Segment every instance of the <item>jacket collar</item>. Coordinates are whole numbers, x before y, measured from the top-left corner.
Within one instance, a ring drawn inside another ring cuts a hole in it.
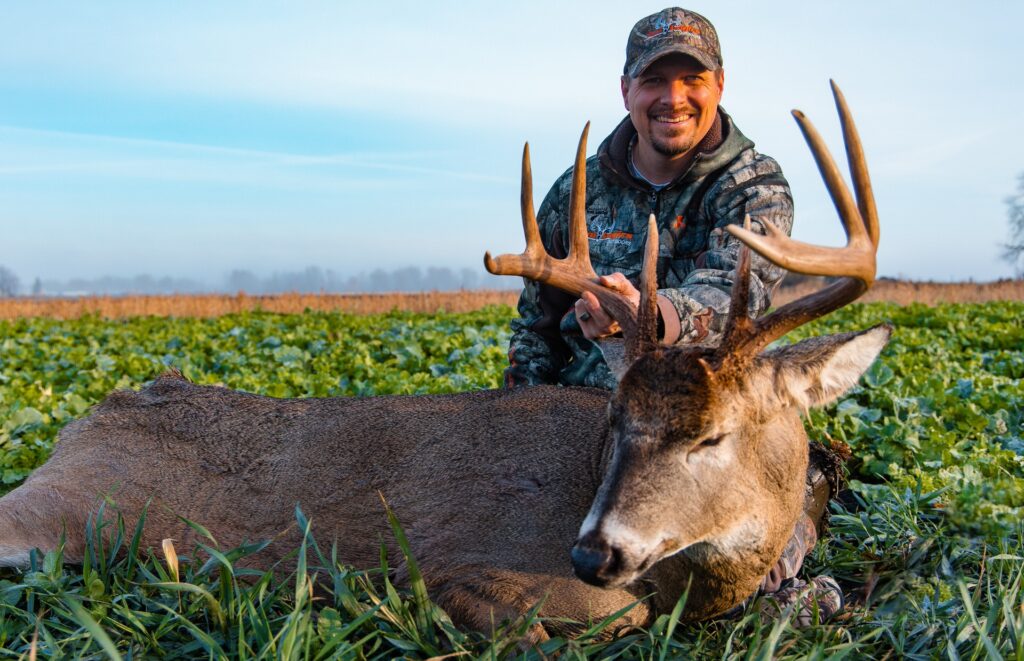
[[[667,186],[673,188],[698,179],[730,162],[743,151],[753,147],[754,143],[741,133],[727,113],[720,106],[715,121],[707,134],[698,145],[698,152],[689,168]],[[600,166],[605,176],[624,185],[645,191],[652,190],[649,184],[632,176],[627,163],[629,147],[637,133],[628,114],[598,148],[598,157]]]

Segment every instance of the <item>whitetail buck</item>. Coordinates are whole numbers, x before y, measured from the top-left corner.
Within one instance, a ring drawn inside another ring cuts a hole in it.
[[[360,568],[378,564],[380,538],[391,538],[378,493],[384,494],[404,527],[433,597],[460,625],[486,630],[496,621],[520,615],[546,597],[541,614],[590,621],[648,596],[625,617],[638,624],[671,609],[692,579],[686,618],[714,617],[749,596],[779,556],[802,510],[808,445],[799,412],[831,400],[851,386],[875,358],[889,337],[888,327],[824,337],[763,351],[787,331],[855,300],[873,282],[878,226],[865,163],[854,125],[840,93],[834,89],[857,197],[855,202],[816,131],[800,113],[795,112],[849,236],[846,248],[828,249],[799,244],[767,224],[767,237],[732,226],[729,230],[766,258],[793,271],[844,277],[827,288],[754,321],[745,316],[750,253],[744,248],[733,287],[732,314],[721,346],[660,347],[655,339],[652,255],[658,240],[651,223],[639,313],[623,298],[598,286],[587,255],[584,211],[585,135],[577,153],[571,215],[572,251],[563,263],[543,254],[533,214],[528,153],[524,154],[522,208],[528,249],[520,256],[485,257],[489,270],[546,281],[578,295],[592,290],[625,330],[624,356],[611,359],[621,377],[616,393],[584,388],[537,387],[434,396],[280,400],[191,383],[178,375],[164,375],[138,392],[115,391],[88,416],[65,427],[51,459],[0,501],[0,565],[25,565],[33,548],[54,549],[65,530],[67,558],[82,560],[86,519],[101,493],[110,493],[130,523],[151,498],[143,543],[156,549],[167,536],[188,547],[193,537],[178,515],[204,524],[223,546],[277,537],[257,560],[268,566],[298,544],[292,516],[297,502],[311,519],[320,543],[337,543],[339,558]]]

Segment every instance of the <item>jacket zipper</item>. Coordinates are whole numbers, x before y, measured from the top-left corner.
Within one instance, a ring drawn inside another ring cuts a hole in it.
[[[652,189],[650,192],[648,197],[650,205],[650,213],[654,213],[657,218],[658,210],[659,197],[657,191]]]

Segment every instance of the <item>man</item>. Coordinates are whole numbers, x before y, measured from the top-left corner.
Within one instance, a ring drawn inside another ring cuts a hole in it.
[[[704,16],[672,7],[639,21],[630,34],[620,89],[628,114],[587,162],[587,217],[591,259],[596,272],[609,284],[639,300],[633,284],[639,275],[649,213],[656,214],[660,238],[658,269],[660,327],[664,343],[713,342],[724,328],[740,242],[722,229],[729,223],[741,224],[748,213],[757,232],[768,222],[789,233],[792,223],[792,197],[776,161],[759,153],[719,106],[725,81],[717,33]],[[592,340],[618,330],[590,293],[578,301],[549,286],[527,282],[519,304],[520,319],[514,321],[505,385],[553,383],[614,388],[614,380]],[[538,222],[546,248],[557,257],[565,256],[571,168],[557,180],[539,209]],[[755,256],[752,267],[750,312],[758,315],[769,306],[771,293],[784,274],[783,270]]]
[[[656,216],[660,239],[657,263],[659,334],[663,344],[715,342],[724,329],[741,242],[723,229],[729,224],[741,224],[749,214],[753,230],[763,232],[768,222],[789,234],[794,211],[789,186],[775,160],[758,153],[720,106],[725,80],[718,37],[710,21],[697,13],[678,8],[669,8],[640,20],[630,32],[620,89],[628,114],[587,162],[586,214],[591,262],[605,284],[639,302],[639,294],[634,285],[639,277],[649,214]],[[618,327],[589,291],[579,300],[548,285],[527,281],[518,306],[521,318],[514,321],[505,386],[552,383],[615,388],[615,380],[593,340],[618,332]],[[783,605],[803,599],[800,616],[808,622],[816,602],[825,617],[841,607],[841,592],[831,578],[819,577],[807,584],[794,577],[816,539],[814,522],[805,515],[778,564],[761,587]],[[555,257],[566,256],[569,200],[572,168],[556,181],[538,211],[538,225],[545,248]],[[785,271],[756,256],[752,259],[749,313],[759,315],[769,306],[772,293]],[[829,492],[821,475],[818,502],[817,520]]]

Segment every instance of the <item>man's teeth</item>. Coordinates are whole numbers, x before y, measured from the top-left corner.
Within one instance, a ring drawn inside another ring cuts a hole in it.
[[[693,116],[687,115],[683,115],[679,116],[655,116],[656,121],[660,122],[669,123],[682,123],[690,119]]]

